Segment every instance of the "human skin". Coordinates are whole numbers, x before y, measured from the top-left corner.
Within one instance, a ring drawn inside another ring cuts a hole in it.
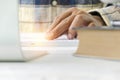
[[[75,30],[73,30],[73,28],[80,27],[88,27],[101,26],[105,25],[103,21],[100,17],[101,16],[94,16],[82,10],[75,8],[71,8],[67,10],[60,15],[55,18],[53,22],[49,27],[46,33],[46,39],[51,40],[55,39],[62,35],[66,33],[68,38],[69,39],[73,39],[75,38],[77,34]]]

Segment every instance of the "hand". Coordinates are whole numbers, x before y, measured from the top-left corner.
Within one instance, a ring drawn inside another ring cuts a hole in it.
[[[50,40],[57,38],[65,33],[67,33],[67,35],[68,39],[72,39],[75,38],[76,34],[77,34],[76,31],[75,32],[72,28],[78,27],[82,27],[86,26],[91,27],[96,26],[100,26],[104,25],[104,24],[102,20],[99,16],[93,16],[84,11],[80,10],[76,8],[71,8],[67,10],[63,13],[55,18],[55,19],[51,25],[48,29],[46,33],[46,38]]]

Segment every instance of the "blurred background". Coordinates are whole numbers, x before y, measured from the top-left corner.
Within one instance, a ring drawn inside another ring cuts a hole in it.
[[[104,4],[98,0],[20,0],[19,3],[19,21],[20,31],[23,32],[44,32],[49,26],[57,15],[61,14],[61,13],[69,8],[74,7],[78,7],[80,9],[87,10],[85,11],[92,9],[100,8],[104,6]]]

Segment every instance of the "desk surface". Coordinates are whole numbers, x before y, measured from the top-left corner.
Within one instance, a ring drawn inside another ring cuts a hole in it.
[[[69,48],[65,47],[67,48],[62,48],[58,50],[56,50],[57,48],[54,49],[54,51],[50,51],[48,55],[42,57],[31,61],[29,62],[19,62],[21,63],[13,62],[4,62],[0,63],[0,80],[120,80],[120,61],[113,61],[91,58],[78,57],[74,57],[73,54],[75,50],[75,48],[67,47]]]
[[[29,62],[22,63],[24,62],[18,63],[17,62],[11,63],[0,63],[0,80],[119,80],[120,78],[120,61],[113,61],[98,59],[89,58],[79,57],[74,57],[73,54],[75,52],[69,50],[69,51],[58,52],[51,52],[47,55]]]

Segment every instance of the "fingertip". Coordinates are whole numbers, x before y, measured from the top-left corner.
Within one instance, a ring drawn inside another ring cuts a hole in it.
[[[70,27],[68,33],[68,39],[70,39],[70,40],[75,38],[76,34],[77,34],[75,30],[73,30],[73,27]]]
[[[74,36],[73,35],[69,33],[68,36],[67,36],[69,40],[74,39]]]
[[[47,31],[44,33],[48,34],[49,32],[49,30],[45,30]]]
[[[53,33],[49,33],[49,32],[45,34],[45,39],[49,40],[53,40],[54,38],[54,34]]]

